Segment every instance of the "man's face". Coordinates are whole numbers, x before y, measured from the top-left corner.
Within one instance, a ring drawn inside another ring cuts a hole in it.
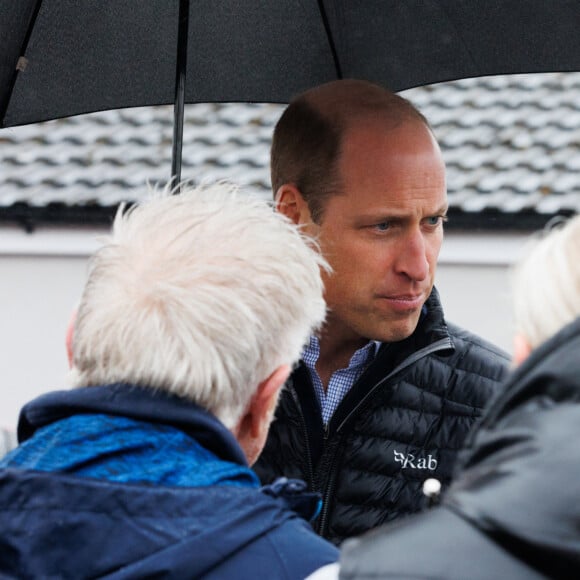
[[[325,296],[330,310],[327,325],[328,334],[339,340],[371,339],[389,342],[402,340],[412,334],[417,325],[422,308],[433,287],[437,261],[443,237],[443,221],[447,208],[445,169],[440,150],[431,133],[424,125],[416,121],[408,121],[393,129],[384,130],[371,122],[363,123],[349,129],[345,135],[339,164],[342,192],[329,198],[325,204],[321,224],[306,224],[306,230],[318,239],[323,253],[334,270],[325,276]]]

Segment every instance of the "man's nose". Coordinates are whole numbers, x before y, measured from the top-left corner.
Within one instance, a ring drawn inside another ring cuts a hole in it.
[[[427,252],[426,241],[421,231],[412,231],[401,238],[396,259],[396,269],[398,273],[404,274],[414,281],[423,281],[428,277],[430,268],[427,256]]]

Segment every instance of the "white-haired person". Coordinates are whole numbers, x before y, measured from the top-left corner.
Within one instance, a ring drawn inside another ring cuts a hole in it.
[[[516,580],[562,579],[580,578],[580,218],[580,214],[534,240],[531,248],[513,271],[515,337],[514,360],[517,364],[505,386],[467,440],[454,481],[439,505],[423,514],[411,517],[397,524],[378,528],[343,545],[339,564],[329,565],[310,576],[308,580],[351,579],[375,579],[488,580],[492,578]]]
[[[44,395],[23,407],[18,424],[19,445],[0,462],[0,577],[49,578],[301,578],[339,557],[335,547],[315,535],[307,521],[319,508],[319,498],[305,493],[302,482],[282,480],[264,489],[250,467],[263,447],[279,392],[309,335],[320,327],[325,315],[321,269],[328,267],[298,229],[264,202],[236,193],[230,185],[220,184],[198,188],[184,187],[180,194],[158,193],[116,216],[111,234],[92,259],[71,337],[73,388]]]

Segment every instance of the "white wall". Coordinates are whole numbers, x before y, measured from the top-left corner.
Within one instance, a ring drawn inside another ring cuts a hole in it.
[[[511,281],[511,267],[525,251],[525,245],[529,238],[528,234],[505,233],[499,234],[484,234],[448,233],[444,242],[440,256],[436,284],[440,294],[447,319],[463,326],[489,340],[511,353],[513,332]]]
[[[88,256],[96,247],[96,238],[103,232],[46,231],[31,235],[22,232],[0,229],[0,368],[2,380],[0,388],[0,425],[15,428],[20,407],[33,397],[49,390],[64,388],[67,369],[64,339],[69,316],[81,293],[85,277]],[[457,234],[448,236],[442,252],[437,278],[437,283],[448,318],[478,333],[511,351],[511,311],[507,267],[521,246],[521,238],[493,237],[486,240]]]
[[[65,387],[67,368],[65,345],[65,334],[70,314],[82,291],[85,277],[88,256],[97,247],[96,238],[102,231],[89,232],[48,230],[29,235],[18,229],[0,228],[0,377],[0,425],[15,428],[20,407],[27,401],[44,392]]]
[[[465,265],[443,264],[438,268],[437,285],[442,301],[447,320],[454,322],[490,340],[511,353],[512,349],[512,331],[511,298],[509,291],[509,273],[507,266],[495,265]]]
[[[28,400],[45,391],[63,387],[67,369],[66,355],[64,338],[69,315],[81,292],[84,277],[85,259],[73,257],[0,257],[0,374],[2,381],[0,388],[0,425],[15,427],[19,408]]]

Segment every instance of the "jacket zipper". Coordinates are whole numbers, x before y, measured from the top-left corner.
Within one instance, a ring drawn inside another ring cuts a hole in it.
[[[306,454],[309,482],[310,488],[314,491],[316,491],[314,476],[314,468],[312,464],[312,460],[309,437],[305,419],[298,396],[294,387],[294,385],[291,386],[291,391],[294,402],[299,411],[300,421],[303,436],[306,443],[305,447],[306,449]],[[325,441],[326,439],[326,426],[325,428]]]
[[[339,425],[336,430],[337,434],[357,411],[374,392],[394,375],[422,358],[440,350],[444,350],[452,346],[452,342],[449,338],[445,338],[415,353],[407,358],[397,367],[390,373],[372,387],[356,406]],[[333,495],[336,484],[337,470],[333,469],[328,480],[327,486],[323,496],[323,507],[318,526],[318,532],[321,536],[326,532],[328,513],[329,498]],[[325,449],[329,433],[328,425],[325,425],[324,445]],[[329,466],[333,465],[336,452],[334,448],[331,458],[327,461]]]
[[[317,531],[321,536],[325,529],[328,516],[328,506],[329,504],[328,499],[333,495],[335,486],[336,474],[334,469],[330,474],[325,492],[322,495],[322,511],[317,526]],[[324,449],[326,449],[329,433],[329,424],[325,425],[324,438]],[[327,464],[330,468],[333,464],[336,453],[336,449],[333,448],[332,455],[328,460]]]

